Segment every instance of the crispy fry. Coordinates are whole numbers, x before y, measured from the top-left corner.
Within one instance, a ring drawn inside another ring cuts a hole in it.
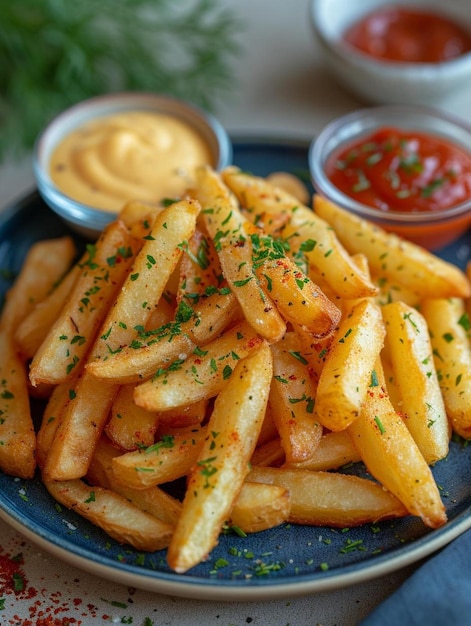
[[[291,332],[286,334],[283,340],[272,346],[274,376],[270,391],[270,404],[274,421],[277,427],[285,454],[287,462],[297,462],[302,461],[312,456],[320,440],[322,433],[322,428],[314,416],[314,407],[316,390],[304,360],[301,355],[300,345],[295,334]]]
[[[374,295],[378,290],[352,260],[330,226],[311,211],[308,207],[301,204],[297,199],[281,189],[272,187],[266,180],[247,174],[234,167],[228,167],[222,173],[223,180],[237,197],[247,213],[253,218],[260,214],[273,214],[288,213],[290,220],[283,232],[284,241],[290,241],[295,255],[305,255],[315,266],[319,267],[328,283],[338,295],[349,298]],[[298,236],[298,246],[293,240]]]
[[[209,553],[217,541],[222,525],[229,516],[234,503],[240,492],[261,427],[268,400],[268,391],[272,373],[271,353],[267,344],[263,343],[258,350],[237,365],[234,376],[216,400],[214,409],[209,421],[207,437],[200,451],[197,463],[189,475],[182,513],[179,519],[167,553],[167,560],[171,569],[183,573],[196,564]]]
[[[170,482],[188,474],[198,457],[201,445],[206,435],[206,427],[192,427],[173,433],[169,431],[165,434],[153,445],[146,449],[126,453],[113,459],[113,471],[117,481],[121,484],[138,489],[142,489],[165,483]]]
[[[376,366],[376,379],[368,394],[360,416],[349,426],[348,430],[358,451],[368,470],[382,485],[398,498],[411,513],[421,518],[425,525],[435,528],[444,524],[447,519],[445,508],[441,500],[440,494],[431,471],[413,438],[402,420],[393,407],[386,392],[380,362]]]
[[[422,304],[422,312],[428,324],[430,334],[434,360],[445,405],[447,414],[456,433],[467,439],[471,438],[471,350],[468,337],[469,327],[469,318],[466,313],[463,300],[456,298],[449,299],[433,299],[425,300]]]
[[[16,329],[15,336],[15,342],[20,353],[25,360],[32,359],[47,336],[48,332],[57,319],[77,279],[80,272],[78,265],[74,265],[68,273],[45,299],[37,303],[35,307],[25,318]]]
[[[92,348],[97,332],[107,312],[126,277],[132,261],[133,253],[132,240],[125,226],[120,222],[113,222],[107,228],[94,246],[90,245],[78,263],[80,275],[75,282],[74,289],[56,321],[49,330],[48,334],[35,354],[30,369],[30,381],[34,387],[40,383],[58,384],[71,378],[74,371]]]
[[[279,525],[288,521],[290,509],[290,495],[288,489],[277,485],[271,485],[245,481],[231,510],[229,524],[237,527],[246,533],[259,532]]]
[[[327,471],[337,469],[343,466],[360,461],[361,457],[357,449],[354,445],[351,437],[346,430],[335,432],[328,432],[323,434],[312,456],[304,461],[292,463],[286,462],[282,467],[291,468],[296,468],[317,471]]]
[[[77,512],[92,523],[100,527],[118,542],[128,544],[139,550],[151,552],[165,548],[169,543],[172,533],[172,526],[141,510],[120,495],[110,490],[99,487],[91,487],[81,480],[75,480],[56,482],[45,480],[45,485],[50,494],[59,502],[65,506]]]
[[[203,350],[196,350],[185,360],[178,359],[164,369],[158,372],[154,378],[136,386],[134,394],[135,403],[149,410],[163,411],[188,405],[198,401],[216,396],[226,384],[239,360],[247,356],[261,345],[262,340],[255,332],[250,324],[245,321],[238,324],[210,343],[205,345]]]
[[[426,461],[430,465],[447,456],[449,445],[449,428],[445,405],[441,392],[432,354],[432,349],[426,321],[418,311],[401,302],[396,302],[385,306],[382,310],[387,330],[386,339],[394,373],[394,379],[401,397],[400,406],[394,405],[405,416],[405,423],[414,438]]]
[[[195,351],[197,346],[202,346],[214,339],[227,327],[237,314],[236,300],[232,293],[214,294],[198,302],[194,309],[186,305],[178,309],[176,319],[157,328],[140,332],[134,341],[117,352],[112,353],[105,359],[87,364],[87,370],[93,375],[106,380],[123,384],[141,382],[149,378],[161,369],[168,367],[173,361],[182,360]]]
[[[471,286],[463,272],[458,268],[416,245],[400,238],[396,235],[385,231],[379,227],[333,204],[316,193],[314,197],[314,209],[317,215],[326,220],[335,231],[342,242],[351,254],[361,252],[367,255],[372,274],[385,275],[394,284],[398,284],[418,294],[421,298],[430,297],[434,298],[465,297],[471,295]]]
[[[105,432],[113,443],[122,449],[128,451],[152,445],[159,425],[159,417],[156,413],[147,411],[134,403],[134,386],[130,385],[122,385],[114,399],[111,409],[111,414],[105,428]]]
[[[2,311],[0,323],[1,327],[13,333],[20,324],[34,308],[36,304],[40,302],[51,292],[55,285],[67,271],[76,253],[75,245],[71,237],[66,236],[61,238],[38,241],[30,248],[24,261],[20,272],[13,285],[7,293],[5,303]]]
[[[263,337],[272,342],[279,340],[283,336],[286,327],[280,314],[268,294],[262,290],[253,267],[253,253],[250,233],[254,231],[247,219],[242,215],[235,200],[216,173],[206,167],[198,169],[198,187],[197,196],[203,207],[202,215],[208,232],[215,243],[224,276],[237,299],[247,320]]]
[[[24,364],[18,356],[8,326],[0,329],[0,463],[0,469],[7,474],[23,478],[33,478],[36,466],[36,438],[30,408],[28,392],[27,376]]]
[[[246,480],[278,485],[287,488],[290,494],[291,505],[289,519],[293,523],[326,526],[349,527],[407,515],[407,510],[397,498],[372,481],[356,476],[337,473],[294,469],[268,468],[258,467],[252,469]]]
[[[315,408],[315,415],[323,426],[334,431],[343,430],[357,418],[361,411],[371,380],[371,375],[383,345],[385,333],[381,312],[378,306],[368,300],[363,300],[352,309],[351,314],[342,321],[328,354],[318,383]]]

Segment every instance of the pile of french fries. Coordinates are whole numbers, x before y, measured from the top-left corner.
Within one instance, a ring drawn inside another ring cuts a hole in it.
[[[144,551],[167,549],[167,563],[175,572],[185,572],[209,556],[224,526],[248,534],[286,523],[347,527],[410,515],[418,516],[430,529],[443,525],[448,518],[430,467],[447,456],[452,432],[471,439],[470,274],[348,213],[315,194],[312,209],[283,188],[231,166],[219,174],[204,166],[186,197],[159,207],[130,201],[94,244],[88,245],[78,260],[71,237],[40,241],[32,247],[6,299],[0,323],[0,467],[4,473],[30,480],[38,470],[51,496],[105,530],[112,538]],[[31,396],[43,398],[45,409],[36,433],[30,407]],[[342,467],[362,460],[372,479],[342,472]],[[172,496],[172,483],[185,484],[184,498]]]

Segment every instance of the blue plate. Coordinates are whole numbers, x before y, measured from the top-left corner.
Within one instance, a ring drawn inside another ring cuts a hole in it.
[[[164,551],[147,554],[117,544],[103,532],[73,512],[56,506],[38,477],[30,481],[16,479],[0,473],[0,517],[33,542],[59,558],[86,571],[120,583],[160,593],[203,599],[234,600],[255,600],[279,598],[322,591],[356,583],[391,572],[421,559],[437,550],[471,527],[471,448],[453,440],[448,457],[437,464],[433,471],[441,489],[449,520],[444,527],[431,531],[419,519],[412,517],[351,529],[340,529],[286,525],[243,538],[230,534],[223,534],[208,560],[185,574],[176,574],[167,567]],[[4,295],[32,243],[42,238],[58,236],[70,232],[57,216],[44,205],[36,191],[8,209],[0,218],[0,296]],[[302,177],[307,175],[307,144],[302,142],[274,141],[247,139],[234,142],[234,162],[243,169],[262,176],[277,170],[291,171]],[[469,232],[458,242],[439,254],[463,268],[469,256],[471,238]],[[362,472],[359,463],[351,472]]]

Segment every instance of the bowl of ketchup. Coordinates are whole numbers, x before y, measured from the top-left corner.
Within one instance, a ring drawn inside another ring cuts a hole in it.
[[[335,120],[326,126],[312,142],[309,151],[309,166],[315,191],[349,211],[430,250],[437,250],[451,243],[471,226],[471,125],[439,110],[418,105],[385,105],[361,109]]]
[[[365,0],[359,3],[348,0],[311,0],[311,21],[317,42],[329,68],[341,83],[358,96],[370,103],[404,103],[429,104],[445,98],[455,91],[466,81],[471,80],[471,12],[468,0],[416,0],[412,3],[399,0]]]

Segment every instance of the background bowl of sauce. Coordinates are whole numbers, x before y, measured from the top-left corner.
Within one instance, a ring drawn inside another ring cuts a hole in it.
[[[136,200],[157,205],[167,198],[179,198],[192,183],[195,166],[207,163],[220,170],[232,161],[232,145],[226,131],[214,117],[193,105],[174,98],[150,93],[129,92],[100,96],[84,101],[66,110],[51,121],[38,138],[34,150],[33,163],[39,192],[49,206],[76,231],[89,238],[95,238],[128,201]]]
[[[329,123],[311,143],[309,154],[309,166],[315,190],[342,207],[430,250],[437,250],[452,242],[471,226],[471,126],[436,109],[415,105],[384,105],[358,110]]]
[[[469,0],[417,0],[406,2],[399,0],[363,0],[359,3],[348,0],[311,0],[311,21],[316,38],[329,68],[342,84],[369,103],[404,103],[426,104],[439,101],[460,87],[463,81],[471,80],[471,13]]]

